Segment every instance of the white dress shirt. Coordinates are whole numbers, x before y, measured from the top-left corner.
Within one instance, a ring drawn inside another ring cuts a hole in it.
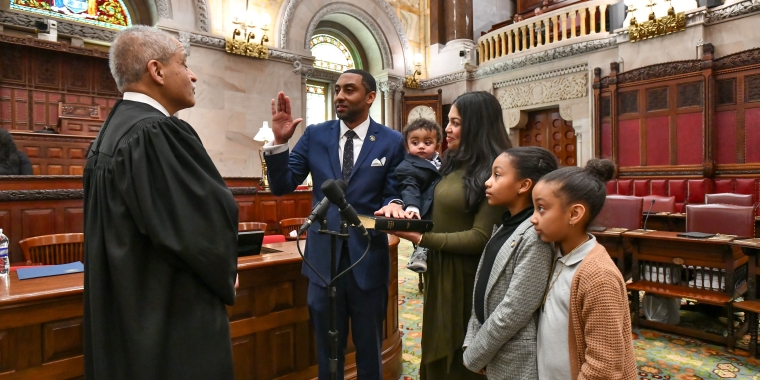
[[[576,248],[573,253],[563,257],[558,246],[555,253],[556,263],[549,283],[554,285],[548,290],[545,303],[539,311],[539,320],[537,336],[537,355],[539,379],[554,380],[571,380],[568,333],[569,325],[569,311],[571,287],[574,275],[581,262],[597,243],[594,235],[589,235],[590,239]]]
[[[355,163],[359,156],[362,146],[367,134],[370,123],[370,118],[368,117],[364,121],[354,128],[353,131],[358,135],[353,139],[354,149],[354,154],[353,161]],[[340,136],[338,150],[339,163],[342,165],[343,159],[343,151],[347,138],[345,134],[349,129],[344,122],[340,119]],[[266,155],[282,153],[288,150],[288,144],[284,144],[274,145],[272,140],[262,147]]]
[[[141,93],[133,92],[124,92],[123,97],[124,100],[132,101],[147,104],[155,108],[161,112],[166,116],[170,116],[168,112],[159,102],[147,95]]]

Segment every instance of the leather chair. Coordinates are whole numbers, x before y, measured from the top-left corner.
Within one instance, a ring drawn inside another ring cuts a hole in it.
[[[752,206],[740,206],[720,204],[708,204],[704,205],[686,205],[686,232],[697,232],[723,234],[736,235],[743,238],[753,238],[755,235],[754,226],[755,228],[754,209]]]
[[[752,195],[748,194],[722,193],[718,193],[714,194],[706,194],[706,204],[721,204],[741,206],[753,206]]]
[[[657,213],[661,212],[676,213],[676,202],[673,196],[669,197],[653,195],[643,196],[643,211],[650,211],[650,205],[651,207],[651,213]],[[656,202],[652,205],[652,200]]]
[[[28,238],[18,241],[27,264],[28,265],[36,264],[49,265],[65,264],[79,261],[83,261],[83,251],[84,233],[70,233],[68,234],[62,234],[46,235]]]
[[[631,230],[640,229],[642,226],[642,217],[643,199],[640,197],[615,195],[608,195],[604,205],[598,216],[592,221],[591,226],[596,226],[610,228],[625,228]]]

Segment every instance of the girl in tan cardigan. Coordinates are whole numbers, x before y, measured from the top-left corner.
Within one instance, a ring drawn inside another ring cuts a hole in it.
[[[533,191],[535,211],[530,219],[542,241],[555,243],[556,259],[540,311],[537,342],[539,378],[543,380],[565,379],[636,380],[636,364],[633,352],[630,315],[625,284],[622,276],[604,248],[585,229],[598,214],[606,198],[605,182],[612,178],[614,167],[609,160],[591,159],[585,168],[566,167],[547,174],[536,185]]]

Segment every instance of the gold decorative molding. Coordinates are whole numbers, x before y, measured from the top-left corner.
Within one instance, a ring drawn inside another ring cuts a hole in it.
[[[629,28],[629,38],[632,43],[641,40],[653,38],[685,30],[686,26],[686,17],[684,12],[675,13],[673,6],[668,9],[668,15],[656,19],[654,12],[649,13],[649,19],[639,24],[634,17],[631,18]],[[647,6],[655,4],[653,3]]]
[[[236,40],[233,38],[226,38],[225,48],[226,52],[246,56],[263,59],[269,59],[269,50],[267,46],[253,42],[249,42],[241,40]]]

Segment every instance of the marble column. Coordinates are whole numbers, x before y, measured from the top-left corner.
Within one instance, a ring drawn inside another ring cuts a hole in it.
[[[473,0],[430,0],[430,44],[445,44],[450,41],[458,39],[468,39],[473,40]]]
[[[400,126],[400,120],[398,116],[401,115],[397,112],[396,101],[396,92],[401,89],[403,82],[402,78],[386,74],[384,74],[377,78],[376,77],[378,90],[382,92],[383,96],[381,101],[383,101],[384,115],[383,113],[384,124],[394,130],[401,130],[403,126]]]

